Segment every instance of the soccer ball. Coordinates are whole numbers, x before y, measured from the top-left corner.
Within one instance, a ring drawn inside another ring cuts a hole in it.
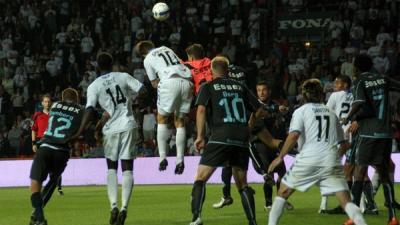
[[[152,10],[153,16],[156,20],[163,21],[169,18],[169,8],[167,4],[162,2],[159,2],[154,5]]]

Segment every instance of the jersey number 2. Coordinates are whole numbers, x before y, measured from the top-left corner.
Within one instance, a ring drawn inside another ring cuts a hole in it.
[[[327,115],[323,116],[316,116],[316,118],[318,122],[318,137],[317,141],[321,141],[322,135],[323,123],[322,125],[324,119],[326,121],[325,134],[325,142],[328,142],[329,129],[330,125],[330,117]]]
[[[117,85],[115,86],[116,98],[114,96],[110,88],[106,89],[106,93],[110,96],[115,107],[119,104],[124,103],[126,102],[126,98],[123,93],[119,85]]]

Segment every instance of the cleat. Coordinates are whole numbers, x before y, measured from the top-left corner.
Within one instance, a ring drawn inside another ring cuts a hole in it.
[[[289,210],[290,211],[294,209],[294,207],[291,203],[287,202],[286,202],[284,206],[286,210]]]
[[[233,203],[233,199],[230,197],[222,197],[220,202],[213,204],[213,208],[215,209],[219,209],[224,207],[225,206],[231,205]]]
[[[182,163],[178,163],[176,166],[175,170],[175,174],[182,174],[184,170],[185,166],[184,167],[184,162],[180,162]]]
[[[29,225],[35,225],[36,221],[36,217],[32,214],[30,218],[30,220]]]
[[[263,178],[266,184],[270,185],[268,186],[273,186],[275,185],[275,181],[273,176],[267,173],[265,173],[264,175],[263,173]]]
[[[266,205],[268,206],[264,206],[264,211],[268,213],[270,211],[272,207],[272,205]]]
[[[370,215],[378,215],[379,213],[378,209],[375,207],[371,208],[366,208],[363,213],[363,214]]]
[[[203,225],[202,221],[200,217],[199,217],[194,221],[189,224],[190,225]]]
[[[350,219],[349,219],[342,224],[344,225],[355,225],[355,223]]]
[[[111,224],[109,225],[118,225],[118,218],[119,212],[118,208],[113,208],[111,212],[110,219],[109,223]]]
[[[396,217],[393,217],[390,221],[389,219],[388,225],[399,225],[399,222]]]
[[[319,209],[318,213],[321,214],[328,214],[326,209]]]
[[[159,167],[159,171],[165,171],[168,165],[168,161],[165,159],[164,159],[160,162]]]
[[[250,220],[248,224],[251,225],[257,225],[257,224],[255,220],[252,220],[251,222]]]
[[[38,221],[37,221],[33,224],[36,225],[47,225],[47,221],[45,220],[40,222]]]
[[[338,206],[338,207],[328,210],[326,210],[326,213],[329,214],[345,214],[345,213],[341,206]]]
[[[64,193],[62,189],[58,189],[58,193],[60,196],[64,196]]]
[[[124,225],[125,223],[125,222],[127,215],[127,211],[125,210],[121,210],[121,211],[118,216],[118,223],[116,224],[120,225]]]

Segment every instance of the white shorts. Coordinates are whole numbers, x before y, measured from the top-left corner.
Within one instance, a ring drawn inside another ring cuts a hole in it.
[[[131,130],[119,133],[104,135],[103,139],[104,153],[106,158],[113,161],[122,160],[127,160],[134,159],[136,152],[137,145],[139,138],[139,134],[137,128]]]
[[[159,82],[158,88],[157,105],[158,113],[162,115],[166,116],[172,113],[177,113],[175,114],[181,117],[189,112],[193,95],[193,86],[192,82],[186,79],[181,78],[177,77],[172,77],[174,78],[165,79]]]
[[[296,165],[296,162],[282,179],[282,183],[283,183],[290,188],[303,192],[307,191],[310,188],[315,184],[315,185],[319,186],[322,195],[329,195],[337,192],[349,190],[344,174],[343,166],[329,167],[320,167],[304,165]]]

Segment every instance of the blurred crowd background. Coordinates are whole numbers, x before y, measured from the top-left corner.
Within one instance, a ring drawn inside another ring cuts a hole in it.
[[[352,60],[356,54],[365,53],[373,58],[375,72],[385,74],[399,80],[400,0],[341,0],[337,1],[319,0],[174,0],[166,1],[170,8],[170,18],[164,22],[157,22],[152,16],[151,8],[156,1],[152,0],[0,0],[0,157],[13,158],[32,157],[31,135],[32,115],[41,109],[41,95],[50,94],[53,101],[60,100],[60,91],[68,86],[79,89],[82,105],[86,103],[85,96],[88,85],[97,77],[96,56],[101,51],[111,52],[115,60],[114,70],[127,72],[145,84],[150,92],[147,100],[135,103],[134,108],[142,129],[142,142],[139,147],[140,156],[149,157],[157,155],[155,139],[155,110],[156,92],[151,87],[142,64],[142,59],[131,50],[138,41],[150,38],[157,46],[166,45],[173,49],[182,60],[186,60],[185,48],[192,43],[203,44],[209,58],[222,54],[227,55],[232,63],[245,68],[248,86],[253,89],[258,81],[265,80],[271,87],[270,97],[278,103],[286,105],[293,109],[299,102],[299,87],[303,80],[316,77],[323,82],[327,100],[333,90],[333,81],[338,74],[353,76]],[[92,128],[74,146],[73,157],[102,157],[102,150],[93,138]],[[397,94],[392,94],[394,137],[393,148],[397,149],[397,142],[400,138],[400,105]],[[187,156],[196,154],[193,146],[194,114],[188,117]],[[172,135],[170,143],[170,155],[174,154],[175,143]],[[285,126],[291,118],[283,118],[276,122]]]

